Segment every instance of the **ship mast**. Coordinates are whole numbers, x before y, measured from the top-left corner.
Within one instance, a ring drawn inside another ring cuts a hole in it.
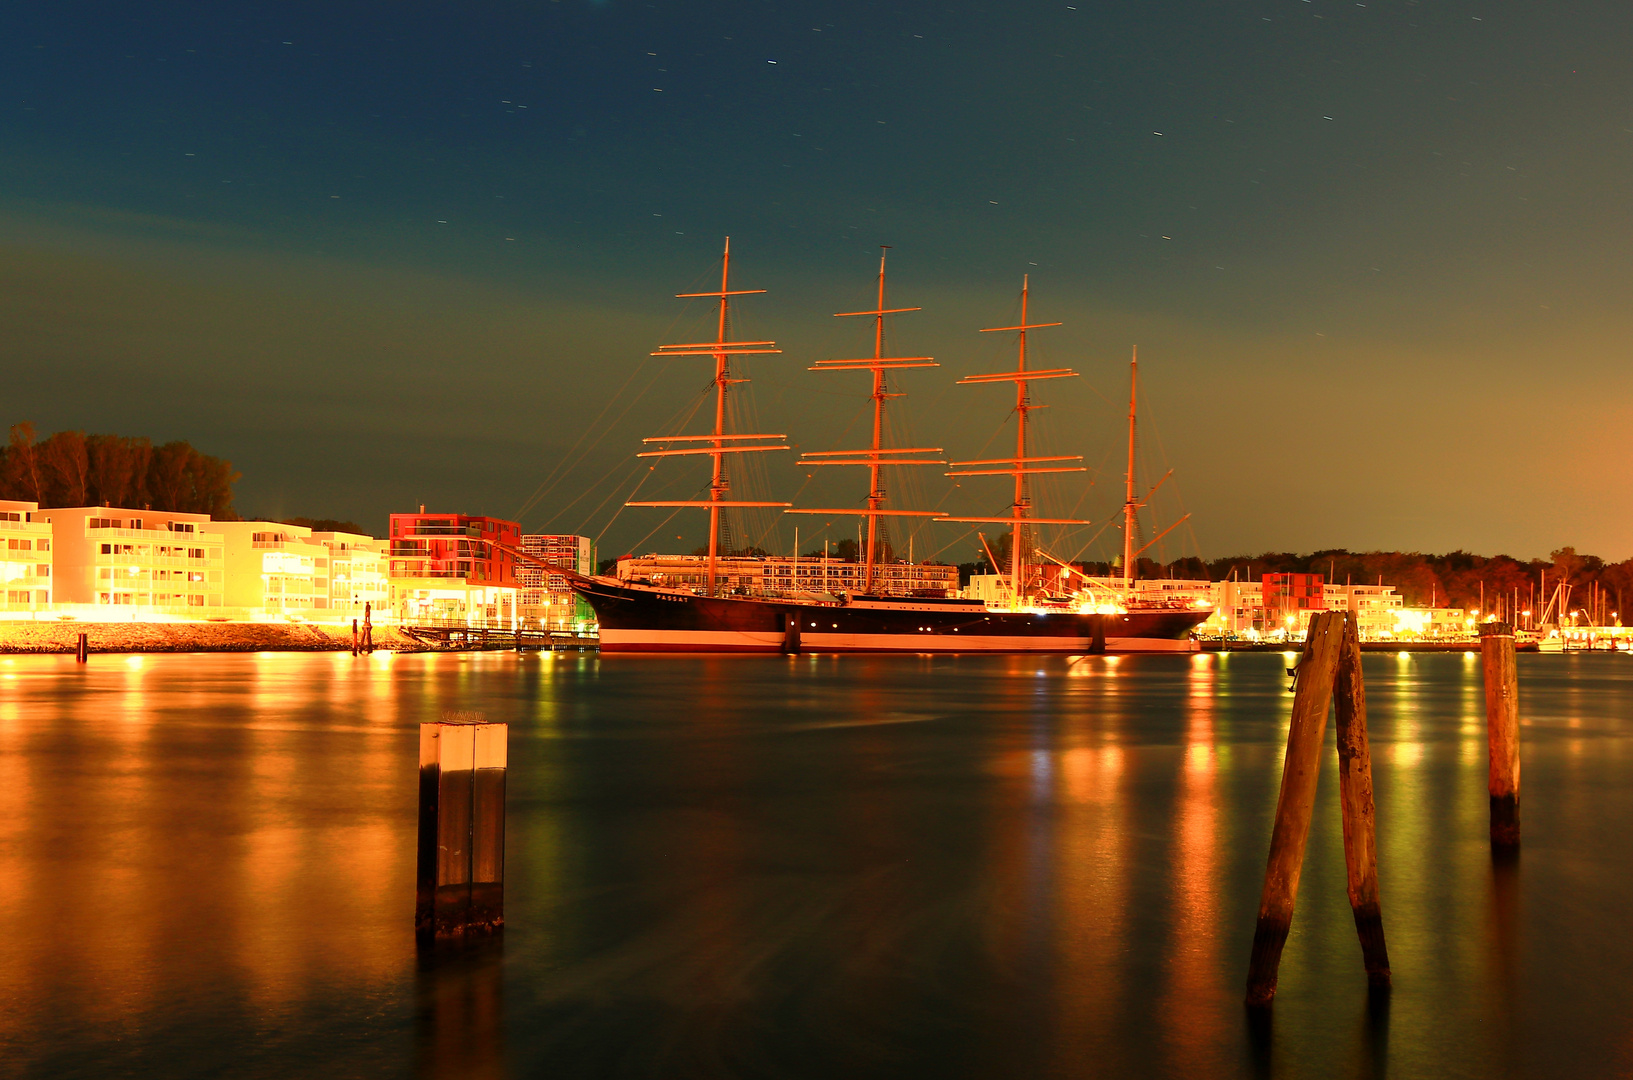
[[[1123,592],[1126,600],[1131,594],[1133,576],[1134,536],[1139,504],[1135,495],[1136,411],[1137,367],[1137,346],[1135,346],[1131,362],[1130,400],[1128,423],[1128,451],[1126,475],[1126,491],[1124,509]]]
[[[884,509],[888,497],[882,480],[881,467],[942,464],[946,461],[906,456],[941,452],[941,448],[892,448],[883,446],[885,402],[905,394],[887,391],[886,370],[940,366],[930,357],[884,357],[884,316],[922,310],[916,307],[885,310],[885,270],[888,245],[881,245],[875,310],[838,313],[834,317],[872,316],[875,320],[873,358],[817,361],[809,371],[864,370],[871,372],[873,416],[871,445],[867,449],[808,452],[800,457],[801,466],[866,465],[869,471],[869,490],[866,509],[792,509],[784,512],[812,514],[856,514],[868,518],[861,579],[861,593],[866,594],[873,591],[874,568],[878,559],[878,525],[880,517],[901,516],[944,518],[945,512]]]
[[[1022,606],[1022,593],[1030,580],[1024,550],[1027,526],[1042,524],[1089,524],[1086,520],[1033,517],[1027,476],[1042,473],[1085,472],[1086,466],[1039,465],[1048,462],[1082,461],[1081,455],[1028,456],[1028,421],[1031,410],[1047,407],[1032,403],[1028,383],[1036,380],[1077,376],[1076,372],[1066,368],[1034,370],[1027,368],[1027,331],[1063,325],[1059,322],[1029,324],[1029,275],[1023,275],[1020,325],[985,329],[979,332],[1018,332],[1018,352],[1016,369],[1008,372],[974,375],[959,380],[960,385],[1015,382],[1017,429],[1016,452],[1013,458],[950,463],[955,469],[965,467],[967,471],[946,473],[951,477],[987,475],[1011,475],[1014,480],[1014,493],[1009,516],[1004,518],[947,518],[943,520],[964,522],[1007,523],[1011,528],[1010,585],[1011,606],[1017,609]],[[987,465],[1008,467],[971,470],[966,467]]]
[[[723,252],[721,285],[718,291],[676,294],[677,298],[717,298],[718,306],[715,341],[661,345],[652,356],[712,356],[715,363],[714,379],[715,409],[713,431],[706,435],[671,435],[643,439],[643,443],[704,442],[707,446],[652,450],[639,453],[637,457],[708,455],[713,459],[708,500],[629,501],[626,506],[659,507],[708,507],[709,528],[706,595],[714,595],[717,580],[721,510],[727,507],[788,507],[789,503],[731,500],[726,497],[730,491],[729,472],[724,461],[727,454],[789,449],[785,444],[764,442],[786,438],[781,434],[740,434],[726,432],[726,400],[731,386],[750,381],[731,372],[730,361],[733,356],[781,353],[773,341],[731,341],[728,315],[730,297],[764,293],[763,289],[731,290],[729,286],[730,242],[727,236]]]
[[[1134,547],[1138,510],[1147,505],[1154,494],[1172,474],[1171,468],[1142,496],[1136,496],[1136,437],[1137,347],[1135,347],[1131,359],[1127,470],[1125,476],[1125,502],[1123,508],[1123,590],[1125,606],[1132,601],[1132,586],[1134,582],[1134,560],[1192,516],[1187,513],[1174,521],[1139,548]]]

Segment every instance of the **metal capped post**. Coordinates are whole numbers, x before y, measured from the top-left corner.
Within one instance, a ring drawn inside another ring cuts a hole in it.
[[[422,943],[497,932],[503,926],[503,893],[506,771],[508,751],[508,725],[485,723],[478,714],[448,714],[442,721],[421,724],[420,737],[418,859],[415,934]]]

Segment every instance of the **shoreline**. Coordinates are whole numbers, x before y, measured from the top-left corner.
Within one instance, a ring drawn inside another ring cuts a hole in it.
[[[350,652],[352,641],[350,627],[287,623],[209,622],[89,622],[63,620],[0,622],[0,655],[76,653],[79,634],[87,634],[90,652],[106,654],[133,653]],[[412,652],[464,651],[438,647],[405,634],[395,627],[377,626],[373,628],[375,651]]]

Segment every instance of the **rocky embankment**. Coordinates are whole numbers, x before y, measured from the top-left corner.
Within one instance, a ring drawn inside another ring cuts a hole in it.
[[[78,635],[86,632],[91,652],[113,653],[309,651],[350,651],[351,627],[274,623],[220,622],[133,622],[101,623],[59,620],[0,622],[0,654],[41,653],[73,653],[77,650]],[[373,636],[376,649],[404,652],[436,651],[435,647],[388,627],[374,627]]]

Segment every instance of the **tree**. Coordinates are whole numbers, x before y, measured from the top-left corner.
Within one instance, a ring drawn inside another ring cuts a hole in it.
[[[41,471],[39,467],[35,429],[31,423],[23,422],[11,427],[6,455],[4,480],[9,498],[38,502],[42,499]]]
[[[336,519],[316,519],[304,517],[285,519],[282,523],[309,528],[314,532],[343,532],[367,535],[361,526],[353,522]]]
[[[127,438],[115,435],[92,435],[87,439],[91,484],[91,499],[94,504],[112,506],[140,506],[144,501],[147,473],[152,451],[151,442],[144,438]]]
[[[54,506],[89,506],[89,460],[85,433],[76,431],[59,431],[40,444],[38,452],[41,464],[47,480],[40,503]]]

